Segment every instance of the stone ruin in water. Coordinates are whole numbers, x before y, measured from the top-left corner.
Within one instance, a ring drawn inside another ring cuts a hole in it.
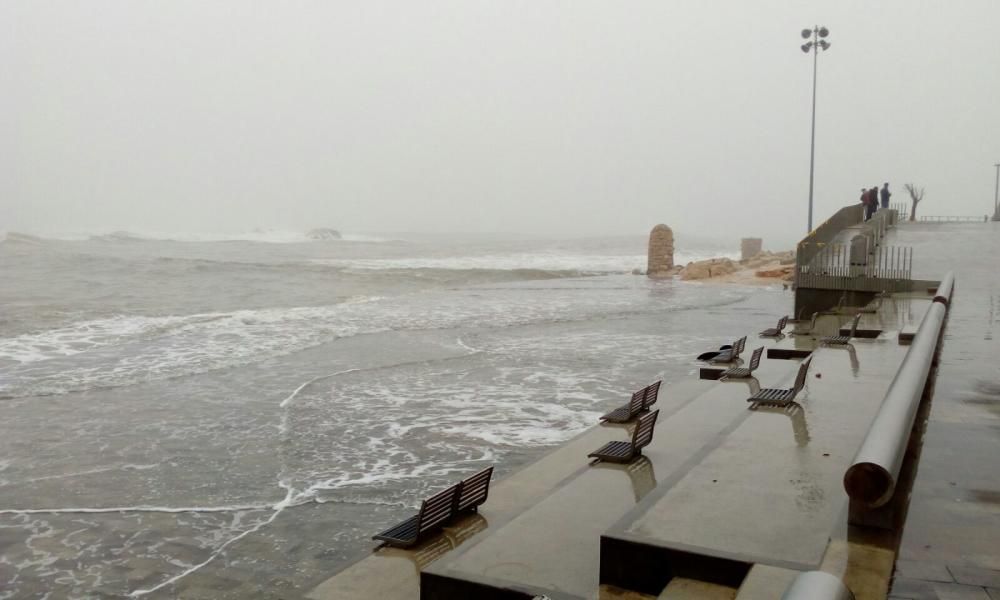
[[[658,224],[652,230],[649,237],[647,271],[647,276],[654,278],[670,277],[673,273],[674,264],[673,257],[674,247],[673,232],[669,226],[662,224]]]

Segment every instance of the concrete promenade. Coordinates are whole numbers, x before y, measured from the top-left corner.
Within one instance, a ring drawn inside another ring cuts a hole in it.
[[[876,337],[855,340],[850,348],[818,347],[818,337],[837,334],[857,308],[821,317],[812,334],[760,340],[755,333],[774,323],[747,323],[745,359],[760,344],[770,349],[812,351],[813,360],[805,388],[790,408],[748,408],[752,386],[790,387],[801,360],[764,359],[754,382],[691,380],[662,387],[657,408],[661,411],[653,442],[633,465],[589,464],[585,455],[611,439],[627,439],[631,426],[597,426],[495,485],[479,514],[468,516],[412,550],[381,549],[337,574],[307,594],[311,599],[521,598],[582,599],[605,598],[779,598],[799,571],[822,570],[840,577],[859,600],[887,598],[1000,600],[1000,433],[1000,364],[997,360],[1000,329],[1000,223],[985,224],[905,224],[891,231],[885,243],[914,247],[915,279],[938,279],[951,269],[957,282],[934,386],[924,403],[901,476],[902,499],[913,482],[908,517],[902,531],[849,526],[843,478],[907,351],[898,334],[915,330],[932,300],[925,291],[892,295],[863,317],[860,326]]]
[[[926,278],[950,269],[956,275],[956,290],[951,305],[933,393],[927,412],[926,430],[920,445],[911,450],[919,456],[906,525],[903,531],[890,597],[917,600],[949,599],[1000,600],[1000,357],[1000,222],[985,223],[921,223],[904,225],[893,232],[890,243],[914,247],[915,277]]]

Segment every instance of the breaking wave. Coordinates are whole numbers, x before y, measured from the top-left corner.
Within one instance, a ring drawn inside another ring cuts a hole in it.
[[[653,302],[637,305],[615,300],[616,289],[597,286],[582,298],[578,288],[545,288],[545,302],[540,302],[537,295],[519,288],[471,289],[388,298],[368,297],[326,306],[264,309],[174,316],[122,316],[78,322],[65,327],[0,339],[0,365],[7,371],[0,383],[0,397],[60,394],[94,388],[114,387],[250,364],[270,357],[286,355],[342,338],[389,331],[446,329],[466,326],[498,328],[546,322],[565,322],[643,312],[705,307],[703,294],[674,300],[667,306]],[[710,303],[731,303],[743,298],[737,291],[718,294]]]
[[[544,274],[554,277],[619,274],[630,273],[646,269],[647,255],[578,254],[534,252],[502,254],[444,257],[370,258],[323,258],[311,259],[312,263],[338,267],[352,271],[402,271],[407,270],[430,271],[439,270],[472,272],[479,271],[504,271]],[[737,258],[736,253],[722,252],[695,252],[675,254],[675,264],[683,265],[689,262],[719,257]]]
[[[319,228],[303,231],[264,229],[233,233],[177,233],[157,232],[141,233],[121,230],[104,233],[92,233],[80,232],[39,235],[16,232],[7,232],[2,241],[12,243],[41,243],[47,240],[62,241],[84,241],[104,243],[131,243],[152,241],[169,242],[252,242],[281,244],[341,242],[378,243],[393,241],[387,238],[373,235],[354,233],[339,233],[327,228]]]
[[[34,235],[16,232],[8,232],[5,236],[3,242],[13,244],[41,244],[44,240],[40,237]]]

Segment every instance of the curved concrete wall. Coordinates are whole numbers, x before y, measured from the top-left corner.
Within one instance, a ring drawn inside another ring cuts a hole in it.
[[[796,577],[782,596],[782,600],[854,600],[854,595],[839,578],[826,572],[816,571],[802,572]]]
[[[852,501],[870,509],[881,507],[892,498],[916,414],[937,346],[954,284],[954,276],[949,272],[938,288],[937,294],[929,307],[909,349],[853,462],[844,475],[844,487]]]

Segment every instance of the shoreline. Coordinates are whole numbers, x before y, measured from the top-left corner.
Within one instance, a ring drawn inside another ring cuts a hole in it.
[[[784,252],[765,252],[749,259],[739,260],[722,257],[690,262],[682,266],[676,265],[662,277],[682,281],[692,281],[716,284],[757,285],[761,286],[774,285],[789,286],[794,277],[794,251]]]

